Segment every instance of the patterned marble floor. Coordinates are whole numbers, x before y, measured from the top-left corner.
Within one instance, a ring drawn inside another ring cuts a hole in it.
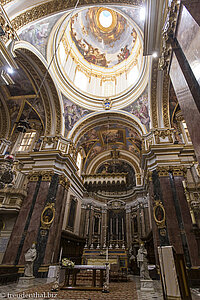
[[[163,299],[161,285],[159,281],[153,281],[154,287],[154,292],[140,292],[140,282],[139,277],[135,276],[129,276],[129,282],[117,283],[110,283],[110,293],[105,294],[101,292],[93,291],[60,291],[57,293],[52,293],[51,291],[52,283],[47,283],[47,279],[40,279],[38,278],[34,279],[34,285],[28,289],[23,289],[18,287],[16,283],[5,285],[0,285],[0,299],[14,299],[27,299],[34,300],[38,299],[43,300],[53,299],[60,300],[58,299],[73,300],[125,300],[152,300],[156,299],[161,300]],[[197,289],[192,289],[192,300],[200,300],[200,291]],[[17,296],[17,292],[19,295]]]

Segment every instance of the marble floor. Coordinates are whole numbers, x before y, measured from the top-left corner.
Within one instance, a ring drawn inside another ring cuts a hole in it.
[[[116,282],[110,283],[110,292],[106,294],[99,291],[65,291],[61,290],[57,293],[51,292],[52,283],[47,283],[47,279],[35,278],[32,286],[27,289],[21,288],[15,283],[10,284],[6,285],[0,285],[0,299],[31,299],[53,299],[60,300],[58,299],[75,300],[114,300],[152,300],[156,299],[161,300],[163,299],[161,285],[159,281],[153,280],[154,292],[140,292],[140,281],[139,277],[129,275],[129,282]],[[192,289],[192,300],[200,300],[200,290],[196,289]]]

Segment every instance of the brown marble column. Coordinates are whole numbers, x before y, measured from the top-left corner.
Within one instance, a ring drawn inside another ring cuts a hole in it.
[[[173,168],[173,177],[176,191],[179,201],[180,208],[181,212],[183,225],[185,233],[187,240],[191,263],[194,267],[200,265],[200,258],[198,255],[198,247],[197,242],[194,235],[192,221],[188,204],[184,191],[183,183],[184,179],[184,175],[182,169],[180,172],[180,170],[175,168],[174,170]]]
[[[39,226],[40,222],[40,214],[39,210],[42,210],[41,206],[41,202],[43,202],[47,195],[49,184],[49,182],[43,182],[41,173],[36,173],[36,172],[29,177],[29,182],[27,188],[28,192],[27,193],[27,198],[24,200],[17,219],[12,232],[3,260],[2,264],[20,264],[22,259],[23,263],[24,261],[24,254],[33,242],[37,240],[37,230]],[[34,222],[31,221],[33,216]],[[35,216],[39,213],[39,217]],[[22,257],[21,261],[19,257]],[[37,202],[39,198],[39,203]]]
[[[67,179],[64,175],[60,175],[59,178],[58,189],[57,189],[55,205],[55,217],[53,222],[49,229],[48,239],[47,241],[45,255],[43,260],[43,264],[47,264],[54,263],[58,262],[59,257],[59,253],[61,236],[63,222],[65,209],[65,205],[66,203],[69,185],[69,181]]]
[[[148,177],[149,185],[148,189],[150,200],[150,208],[152,220],[152,229],[154,245],[154,251],[156,260],[156,264],[159,265],[158,250],[157,250],[160,245],[158,230],[157,226],[156,225],[155,221],[153,217],[153,213],[154,199],[154,191],[152,179],[152,173],[150,172]]]
[[[165,211],[166,225],[169,242],[169,244],[173,246],[176,252],[184,254],[187,266],[189,267],[199,265],[199,261],[197,247],[197,243],[194,236],[191,218],[189,209],[187,201],[185,196],[182,182],[184,179],[184,168],[181,166],[171,166],[169,167],[158,167],[157,171],[160,187],[162,198],[162,203],[164,207]],[[154,192],[154,197],[153,201],[155,206],[155,189]]]
[[[177,97],[182,113],[187,125],[194,148],[197,158],[200,164],[200,131],[196,129],[200,127],[200,87],[181,49],[178,43],[173,42],[172,44],[175,44],[173,48],[175,54],[173,54],[171,66],[170,73],[171,80]]]
[[[37,242],[38,231],[40,227],[40,218],[47,198],[50,184],[52,177],[53,173],[51,171],[50,173],[46,173],[42,174],[41,182],[35,205],[31,216],[30,221],[28,228],[24,230],[25,238],[23,247],[21,251],[21,255],[20,255],[18,264],[24,264],[25,260],[24,255],[26,252],[31,246],[33,242]]]

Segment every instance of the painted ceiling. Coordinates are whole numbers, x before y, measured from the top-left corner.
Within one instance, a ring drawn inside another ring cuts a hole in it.
[[[125,150],[130,152],[139,158],[140,158],[140,154],[142,145],[142,140],[137,131],[132,128],[128,128],[122,125],[118,124],[104,124],[106,125],[98,126],[94,127],[87,131],[80,139],[77,144],[77,148],[82,148],[84,152],[85,159],[84,160],[84,169],[86,169],[89,164],[96,156],[105,151]]]
[[[116,11],[110,9],[99,7],[95,7],[80,11],[71,19],[70,30],[71,37],[82,56],[89,62],[99,66],[107,67],[111,67],[118,64],[129,57],[134,47],[137,37],[137,33],[129,21]]]

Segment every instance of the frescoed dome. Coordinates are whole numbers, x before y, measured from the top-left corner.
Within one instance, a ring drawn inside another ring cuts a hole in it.
[[[139,97],[145,89],[147,82],[148,59],[143,56],[143,34],[141,28],[125,13],[119,10],[109,7],[100,7],[98,6],[81,9],[72,14],[70,13],[64,16],[55,26],[52,39],[49,40],[49,44],[52,50],[48,51],[51,58],[51,53],[55,51],[55,47],[59,45],[53,65],[61,90],[66,97],[86,108],[92,110],[97,110],[102,109],[102,99],[112,98],[112,108],[122,108],[131,103]]]

